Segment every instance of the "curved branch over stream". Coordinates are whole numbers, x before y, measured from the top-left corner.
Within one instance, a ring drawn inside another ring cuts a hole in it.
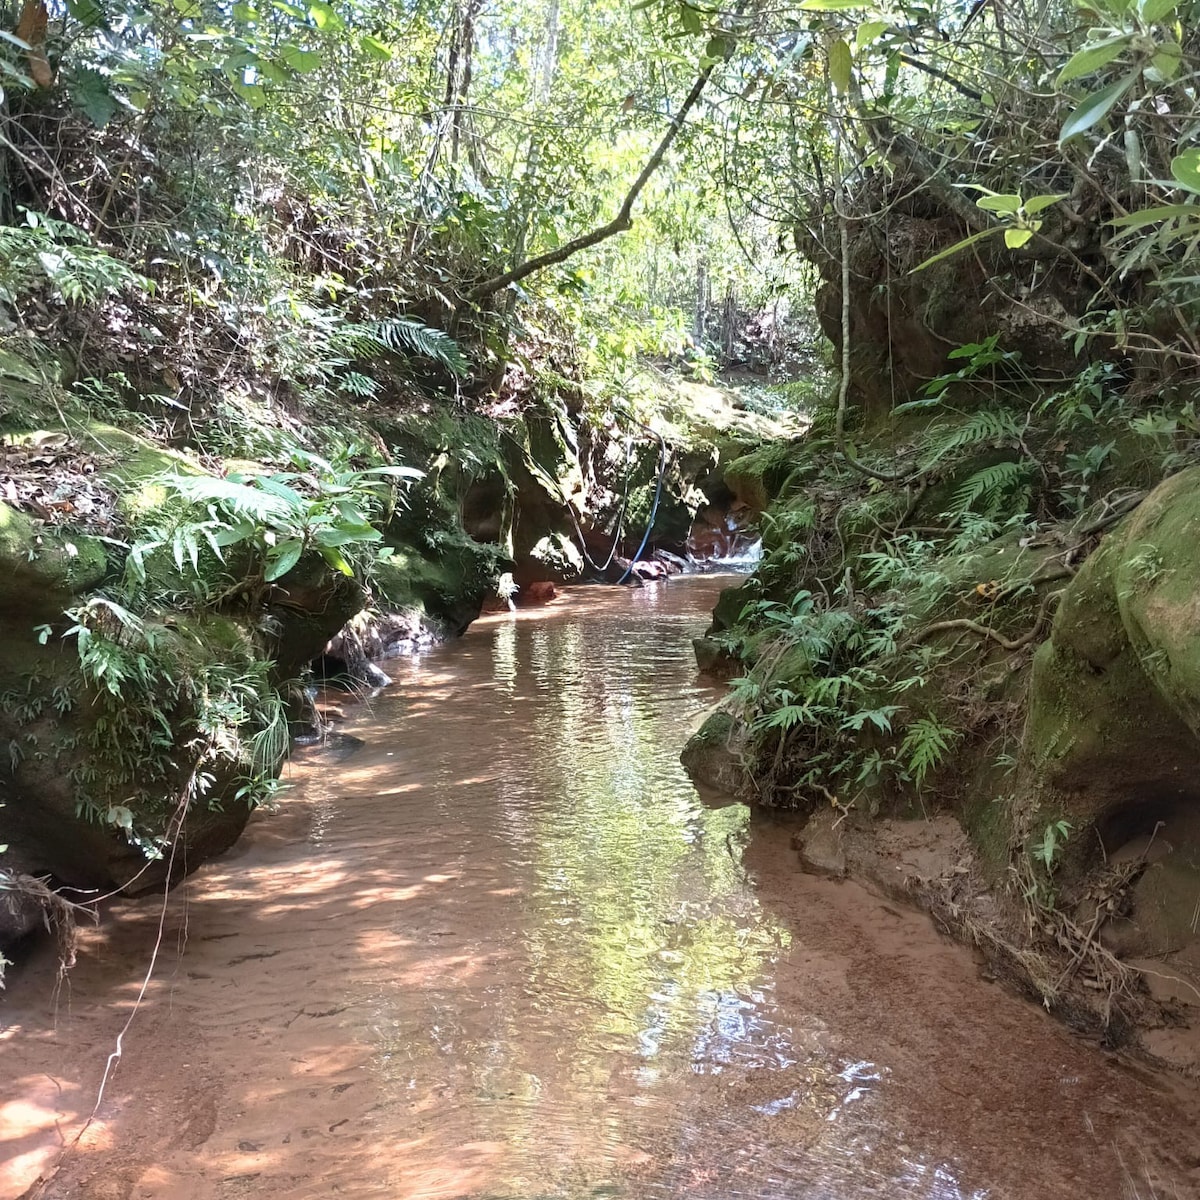
[[[732,36],[725,34],[725,53],[702,70],[655,150],[631,186],[616,216],[607,223],[573,239],[567,243],[486,280],[468,291],[465,298],[469,302],[475,303],[545,268],[556,265],[581,252],[631,228],[633,207],[646,185],[662,163],[668,151],[682,129],[687,117],[698,101],[717,66],[727,61],[733,47]],[[743,8],[739,4],[737,14]]]

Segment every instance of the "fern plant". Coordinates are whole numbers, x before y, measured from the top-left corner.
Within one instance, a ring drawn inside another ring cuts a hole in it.
[[[77,226],[26,209],[22,225],[0,225],[0,302],[16,306],[27,296],[44,287],[64,303],[95,304],[107,295],[127,290],[149,291],[153,285],[149,280],[92,243],[90,236]]]
[[[970,414],[961,421],[937,425],[927,433],[924,462],[925,470],[965,450],[984,445],[1010,445],[1018,443],[1023,436],[1027,422],[1020,421],[1015,414],[1007,410],[985,408]]]
[[[127,580],[136,588],[147,583],[147,558],[168,549],[180,574],[188,563],[199,578],[201,550],[206,547],[219,562],[226,562],[226,550],[237,546],[251,551],[251,569],[259,571],[262,584],[273,584],[290,573],[308,550],[316,551],[332,569],[346,575],[354,575],[356,553],[381,541],[382,535],[373,524],[396,499],[395,483],[406,484],[423,477],[423,472],[412,467],[383,465],[359,468],[348,465],[354,449],[346,449],[337,463],[295,448],[293,454],[307,470],[248,476],[233,473],[226,477],[163,475],[158,483],[184,503],[174,520],[132,544],[127,561]]]
[[[88,753],[69,770],[79,811],[101,824],[113,825],[149,857],[157,857],[163,844],[164,825],[181,781],[194,763],[188,804],[204,798],[219,772],[238,776],[237,798],[255,806],[274,795],[276,772],[288,746],[285,706],[272,674],[272,662],[257,656],[249,639],[205,638],[204,625],[164,624],[106,596],[95,596],[68,613],[74,623],[63,636],[75,639],[81,683],[94,716],[86,736]]]
[[[1031,471],[1031,464],[1019,461],[1005,461],[983,468],[973,474],[956,489],[951,499],[951,514],[962,514],[973,509],[987,516],[995,515],[1004,505],[1006,500],[1013,500],[1023,508],[1025,503],[1018,498],[1027,497]]]
[[[368,323],[346,326],[345,334],[363,355],[384,350],[399,353],[411,351],[440,364],[457,375],[465,375],[469,368],[469,362],[456,341],[444,332],[410,318],[395,317]]]
[[[922,786],[928,773],[942,764],[959,736],[958,731],[942,723],[931,715],[915,719],[909,726],[900,747],[900,756],[910,776],[918,788]]]

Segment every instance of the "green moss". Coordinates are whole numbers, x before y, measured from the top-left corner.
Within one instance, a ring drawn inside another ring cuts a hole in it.
[[[40,528],[21,512],[0,501],[0,608],[33,613],[45,608],[53,619],[64,598],[85,592],[98,585],[107,573],[108,567],[103,542],[87,535]]]
[[[786,442],[773,442],[733,460],[725,467],[724,478],[727,486],[739,501],[755,512],[765,512],[779,492],[795,466],[792,445]]]
[[[737,624],[741,613],[747,604],[762,598],[762,585],[756,577],[749,577],[742,583],[722,590],[712,612],[712,624],[708,633],[718,633],[732,628]]]
[[[184,455],[158,446],[148,440],[128,431],[104,424],[91,424],[85,433],[84,440],[98,447],[103,464],[103,477],[118,493],[118,509],[125,518],[136,525],[167,502],[168,493],[156,480],[165,474],[197,475],[206,473],[196,461]]]
[[[984,868],[992,878],[1000,878],[1008,867],[1010,838],[1012,832],[1008,796],[995,795],[987,791],[974,790],[968,796],[961,816],[962,824],[975,849]]]
[[[1200,470],[1192,469],[1165,482],[1088,559],[1066,591],[1053,624],[1051,640],[1040,648],[1034,660],[1025,742],[1026,754],[1035,774],[1058,790],[1071,819],[1091,818],[1108,809],[1194,794],[1194,765],[1200,750],[1200,657],[1195,632],[1200,623]]]

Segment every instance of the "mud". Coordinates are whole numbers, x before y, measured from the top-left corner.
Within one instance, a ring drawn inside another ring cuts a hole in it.
[[[636,591],[573,590],[543,609],[486,618],[460,642],[396,667],[397,686],[347,717],[338,753],[299,762],[280,812],[258,815],[234,851],[205,867],[168,901],[123,901],[82,937],[77,967],[57,991],[50,947],[10,972],[0,1017],[0,1196],[197,1200],[378,1196],[404,1200],[574,1200],[599,1196],[771,1200],[1189,1197],[1200,1194],[1195,1095],[1083,1040],[988,980],[968,950],[940,938],[926,918],[870,896],[854,884],[800,874],[788,821],[700,803],[675,756],[715,693],[696,678],[690,649],[724,580],[699,577]],[[90,1125],[104,1066],[132,1014],[117,1062]],[[162,922],[156,975],[137,999]]]

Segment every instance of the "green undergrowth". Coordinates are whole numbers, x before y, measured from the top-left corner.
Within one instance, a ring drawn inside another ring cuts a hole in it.
[[[761,800],[766,804],[899,815],[950,809],[962,819],[989,869],[1001,877],[1022,845],[1030,880],[1045,879],[1051,866],[1032,851],[1063,812],[1043,808],[1023,781],[1023,740],[1033,654],[1047,638],[1064,590],[1099,538],[1152,485],[1190,459],[1194,448],[1190,401],[1176,395],[1150,416],[1111,366],[1095,365],[1054,391],[1032,380],[1009,358],[999,381],[986,369],[998,348],[993,344],[966,348],[916,401],[899,406],[889,421],[838,445],[832,406],[817,410],[807,439],[766,449],[733,471],[739,487],[765,493],[764,557],[753,577],[722,595],[700,654],[735,676],[726,708],[745,733],[742,751]],[[1153,547],[1146,548],[1144,571],[1154,577]]]

